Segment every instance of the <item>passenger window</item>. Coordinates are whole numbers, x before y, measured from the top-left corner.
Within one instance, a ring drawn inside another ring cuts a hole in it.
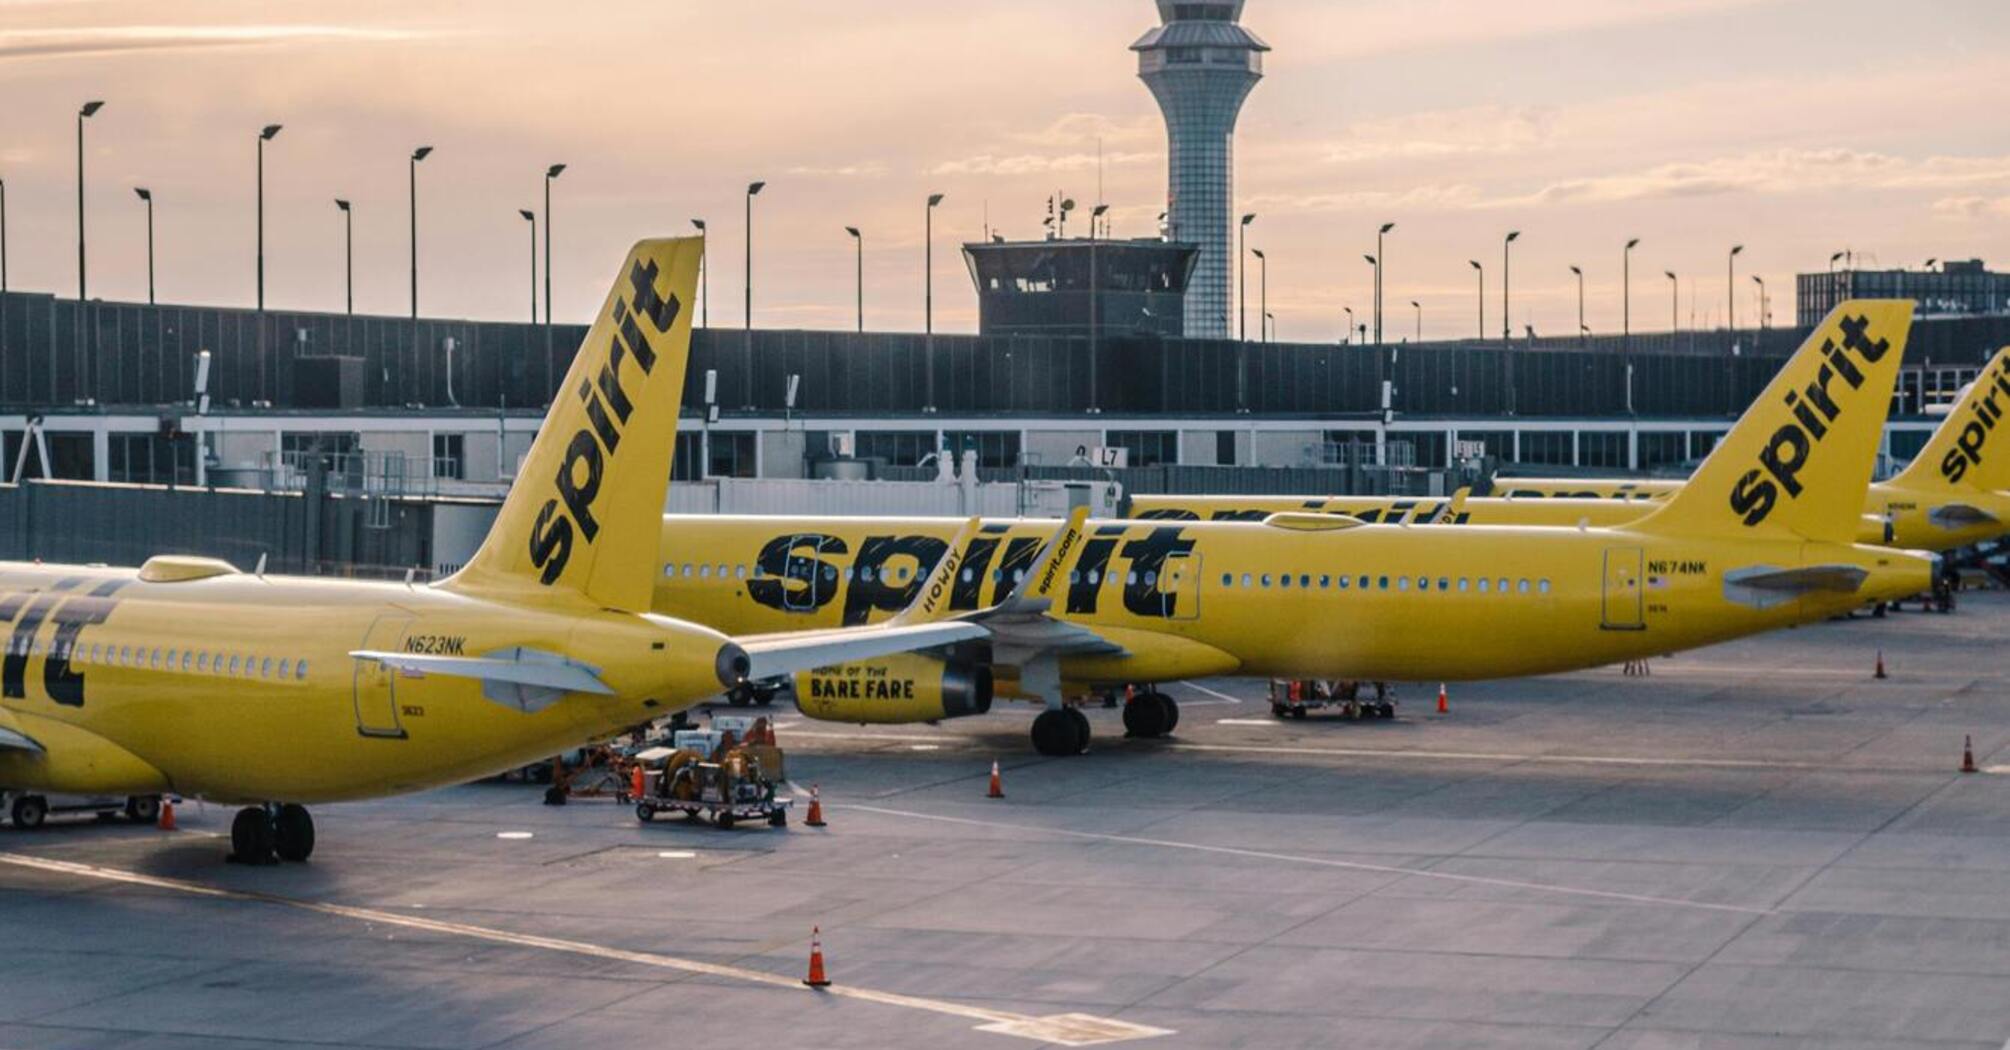
[[[1530,588],[1530,580],[1523,578],[1518,581],[1518,592],[1525,594],[1529,592]]]
[[[1417,581],[1418,591],[1426,591],[1430,589],[1430,581],[1428,577],[1419,577]]]
[[[273,660],[269,657],[265,657],[261,662],[261,667],[260,671],[261,677],[271,678],[273,666]]]
[[[1079,570],[1071,570],[1068,577],[1068,581],[1071,586],[1080,582],[1080,574]]]
[[[1458,581],[1458,589],[1462,594],[1469,590],[1469,578],[1460,577]]]
[[[674,576],[674,565],[666,564],[663,569],[663,575],[667,578]]]
[[[1288,588],[1292,586],[1292,577],[1289,573],[1280,575],[1280,586],[1284,588]]]
[[[1551,587],[1550,581],[1546,578],[1539,581],[1538,589],[1541,594],[1549,594]]]
[[[717,565],[717,574],[719,578],[723,579],[728,576],[728,566],[722,562]]]
[[[232,675],[237,674],[239,667],[239,656],[233,655],[229,658],[228,669],[228,673]]]
[[[1358,577],[1358,585],[1360,589],[1369,589],[1371,582],[1370,577],[1366,575],[1362,575]]]
[[[1145,575],[1145,583],[1148,587],[1157,585],[1158,577],[1155,570],[1148,570]]]
[[[1389,576],[1380,576],[1377,581],[1379,590],[1389,590]]]
[[[1490,580],[1487,578],[1480,578],[1477,582],[1477,588],[1480,593],[1488,593],[1490,589]]]
[[[1350,577],[1344,575],[1337,577],[1337,585],[1339,589],[1348,589],[1350,582]]]
[[[1450,583],[1448,578],[1440,577],[1437,583],[1439,591],[1445,591],[1450,589]]]
[[[1409,581],[1409,577],[1398,577],[1396,589],[1400,592],[1407,591]]]
[[[158,670],[161,664],[162,651],[157,647],[151,650],[148,660],[148,668]]]
[[[1022,568],[1014,571],[1013,576],[1013,580],[1015,584],[1024,581],[1026,574],[1026,570]],[[1132,582],[1135,582],[1135,571],[1131,574]]]
[[[129,646],[122,646],[120,648],[120,655],[117,662],[122,665],[131,665],[131,650]]]
[[[747,567],[744,565],[736,566],[735,573],[737,579],[745,579],[747,575]]]
[[[1319,586],[1323,589],[1329,588],[1331,581],[1330,575],[1322,574],[1319,578]]]
[[[962,581],[967,583],[973,581],[973,574],[972,570],[966,567],[961,572],[961,577]]]
[[[1265,588],[1268,588],[1272,586],[1272,576],[1269,574],[1262,574],[1260,578],[1261,586]]]
[[[278,677],[283,680],[289,676],[289,670],[290,660],[286,658],[282,658],[279,662],[278,669]]]
[[[308,669],[308,662],[303,659],[296,664],[295,669],[295,676],[296,680],[303,680],[307,677]]]
[[[1093,569],[1088,574],[1088,581],[1091,586],[1098,586],[1101,582],[1101,571]]]
[[[1500,578],[1498,582],[1498,591],[1501,593],[1508,593],[1510,590],[1510,581],[1506,578]]]
[[[1242,587],[1248,587],[1252,586],[1252,575],[1246,572],[1242,574]]]
[[[181,651],[180,656],[180,669],[183,673],[187,673],[192,669],[193,661],[193,653],[189,651]]]
[[[196,655],[196,671],[200,673],[206,673],[208,669],[208,653],[199,651]]]
[[[1222,574],[1221,582],[1223,587],[1231,587],[1233,584],[1233,575],[1228,573]]]
[[[709,578],[710,574],[710,565],[700,565],[698,574],[700,578]]]
[[[1135,586],[1138,582],[1138,572],[1134,569],[1127,572],[1126,577],[1126,586]]]
[[[1300,574],[1299,579],[1299,586],[1302,588],[1306,588],[1310,586],[1310,578],[1309,574]]]

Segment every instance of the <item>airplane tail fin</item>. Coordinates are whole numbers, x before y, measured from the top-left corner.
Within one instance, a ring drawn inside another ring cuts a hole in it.
[[[570,590],[605,608],[646,612],[650,607],[664,505],[690,343],[690,314],[701,250],[699,238],[644,240],[632,248],[563,382],[492,528],[471,561],[442,586],[470,589]]]
[[[1856,534],[1911,321],[1913,303],[1905,300],[1851,300],[1839,304],[1812,333],[1678,493],[1637,525],[1641,529],[1739,535],[1791,533],[1810,540],[1850,544]]]
[[[1996,491],[2010,489],[2010,437],[1999,443],[1994,441],[1994,431],[2000,426],[2010,431],[2004,420],[2010,409],[2010,347],[2001,348],[1933,433],[1925,447],[1893,481],[1907,487],[1923,489]]]

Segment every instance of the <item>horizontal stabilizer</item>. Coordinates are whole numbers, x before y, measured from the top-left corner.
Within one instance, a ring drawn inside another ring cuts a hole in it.
[[[1812,593],[1853,593],[1860,589],[1869,574],[1863,568],[1847,564],[1824,564],[1790,568],[1755,566],[1727,572],[1723,578],[1726,599],[1763,609]]]
[[[1953,530],[1994,523],[1998,520],[1995,515],[1971,504],[1951,503],[1933,506],[1928,513],[1929,522],[1942,529]]]
[[[518,648],[480,657],[463,657],[366,650],[350,651],[355,659],[374,661],[403,674],[421,676],[434,674],[482,681],[484,698],[529,713],[537,712],[570,692],[612,696],[614,690],[601,681],[593,669],[552,654]]]

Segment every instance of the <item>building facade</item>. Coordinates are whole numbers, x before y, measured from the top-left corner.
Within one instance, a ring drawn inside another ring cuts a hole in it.
[[[1981,259],[1945,261],[1938,269],[1906,270],[1867,270],[1852,268],[1796,275],[1797,319],[1803,327],[1816,323],[1839,302],[1852,298],[1901,298],[1915,300],[1918,317],[1949,317],[2010,314],[2010,274],[1988,271]]]

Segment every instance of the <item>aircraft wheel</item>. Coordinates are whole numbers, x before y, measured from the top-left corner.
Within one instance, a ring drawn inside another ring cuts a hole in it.
[[[46,799],[38,795],[22,795],[15,799],[10,810],[10,817],[14,827],[18,830],[32,830],[40,828],[44,823],[48,810]]]
[[[134,823],[151,825],[158,821],[161,807],[161,799],[157,796],[134,796],[127,799],[124,809],[125,816]]]
[[[1034,747],[1042,756],[1061,757],[1080,753],[1079,728],[1065,710],[1052,709],[1041,712],[1034,721],[1031,732]]]
[[[736,818],[730,811],[721,809],[717,814],[715,818],[715,824],[718,829],[723,830],[729,830],[734,826]]]
[[[274,863],[274,843],[273,822],[262,807],[246,807],[238,812],[233,820],[231,831],[232,852],[229,859],[237,863],[258,865]]]
[[[305,862],[311,855],[315,846],[315,828],[311,817],[306,807],[295,804],[280,805],[272,822],[272,834],[274,850],[280,859],[295,862]]]
[[[1180,718],[1179,708],[1175,700],[1167,694],[1159,693],[1159,697],[1166,715],[1163,734],[1169,735],[1177,728]]]
[[[770,827],[776,827],[778,828],[787,826],[787,811],[783,809],[776,809],[768,816],[768,823]]]
[[[637,820],[643,823],[648,823],[653,822],[655,814],[655,810],[650,806],[646,804],[638,804],[634,807]]]
[[[564,806],[567,801],[567,791],[562,785],[554,785],[546,790],[543,797],[543,804],[549,806]]]
[[[1070,722],[1076,731],[1076,747],[1073,753],[1078,754],[1087,752],[1092,736],[1092,727],[1085,714],[1077,708],[1066,708],[1070,718]]]
[[[1154,691],[1136,694],[1126,706],[1124,712],[1124,720],[1127,736],[1146,738],[1162,737],[1168,733],[1177,716],[1170,699],[1163,694]]]

